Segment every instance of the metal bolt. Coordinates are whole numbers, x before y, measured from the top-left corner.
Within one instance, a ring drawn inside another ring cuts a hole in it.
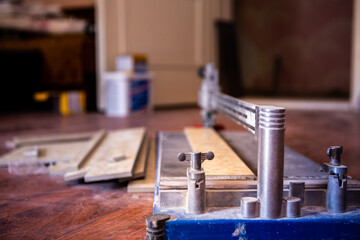
[[[165,239],[165,222],[169,220],[171,216],[166,214],[156,214],[146,218],[146,225],[147,227],[146,232],[147,230],[146,239],[149,240],[160,240]]]

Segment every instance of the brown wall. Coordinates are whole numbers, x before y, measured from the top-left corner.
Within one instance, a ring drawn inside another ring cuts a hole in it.
[[[246,93],[264,94],[284,96],[337,97],[348,97],[350,85],[350,75],[352,14],[353,0],[313,0],[309,1],[299,0],[277,0],[273,1],[259,0],[244,0],[236,1],[235,12],[238,29],[240,55],[243,85]]]

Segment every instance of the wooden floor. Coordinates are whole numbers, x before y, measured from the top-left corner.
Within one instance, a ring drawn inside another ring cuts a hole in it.
[[[126,192],[126,184],[120,184],[115,181],[87,184],[79,182],[65,183],[61,177],[44,175],[20,176],[9,174],[6,168],[0,168],[0,239],[47,239],[51,238],[68,239],[145,239],[145,218],[152,214],[153,194],[130,194]],[[92,114],[68,117],[61,117],[55,114],[16,114],[0,116],[0,155],[8,151],[4,145],[5,141],[10,139],[14,136],[56,133],[67,133],[103,129],[115,129],[140,126],[146,126],[153,136],[157,131],[180,131],[186,126],[191,126],[201,122],[198,109],[187,109],[183,110],[159,111],[146,115],[138,114],[124,119],[108,118],[100,114]],[[360,114],[343,112],[321,112],[287,111],[287,117],[286,144],[294,149],[320,163],[328,160],[326,153],[327,147],[331,145],[343,145],[344,150],[342,162],[349,167],[349,175],[360,180]],[[227,130],[244,130],[223,116],[218,116],[218,123],[223,124]]]

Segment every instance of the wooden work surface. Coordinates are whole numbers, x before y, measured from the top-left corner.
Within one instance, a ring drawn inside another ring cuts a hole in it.
[[[51,239],[55,238],[66,239],[145,239],[145,218],[152,214],[152,208],[153,194],[126,193],[126,184],[113,181],[87,184],[79,182],[64,183],[62,177],[42,175],[32,176],[19,176],[9,174],[6,168],[0,168],[0,239]],[[17,136],[59,133],[74,133],[80,131],[90,131],[102,129],[111,130],[122,128],[145,126],[153,137],[156,131],[182,131],[184,127],[199,124],[201,120],[198,109],[186,109],[184,110],[158,111],[147,115],[136,114],[126,119],[108,118],[100,114],[92,114],[67,117],[62,117],[55,114],[16,114],[0,116],[0,155],[8,151],[4,145],[6,140],[10,140],[13,136]],[[296,150],[319,163],[329,160],[324,153],[329,145],[341,144],[345,147],[341,162],[349,167],[349,174],[360,180],[360,114],[341,112],[316,112],[294,111],[288,110],[286,118],[287,123],[286,138],[286,144]],[[219,115],[218,122],[226,126],[226,130],[242,130],[242,128],[225,117]]]
[[[204,169],[207,177],[212,176],[221,176],[225,175],[233,177],[239,177],[243,179],[255,179],[255,175],[250,169],[243,161],[219,134],[215,130],[210,128],[206,128],[186,127],[184,131],[188,141],[193,151],[198,152],[203,152],[212,151],[215,153],[215,157],[210,161],[205,161],[201,164]]]

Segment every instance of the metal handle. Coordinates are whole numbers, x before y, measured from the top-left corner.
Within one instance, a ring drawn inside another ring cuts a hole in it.
[[[190,168],[193,170],[201,170],[201,164],[206,160],[212,160],[214,157],[214,153],[210,151],[205,153],[197,152],[184,153],[182,152],[177,155],[177,159],[180,161],[188,161],[190,164]]]

